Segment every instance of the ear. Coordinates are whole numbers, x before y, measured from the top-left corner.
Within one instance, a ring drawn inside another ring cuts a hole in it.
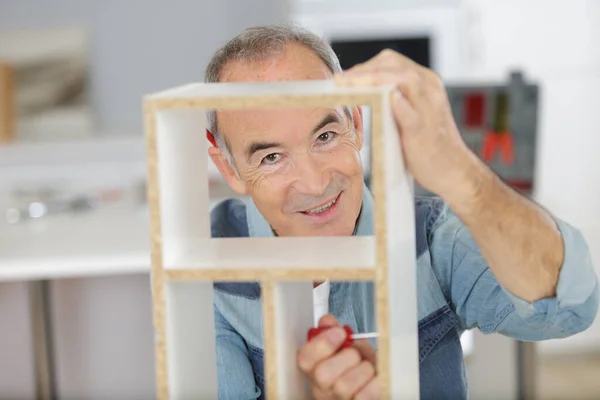
[[[363,115],[363,111],[361,106],[353,106],[351,109],[355,131],[357,135],[357,144],[360,151],[364,143],[364,134]]]
[[[208,148],[208,153],[212,160],[223,177],[231,188],[233,190],[238,194],[243,195],[247,193],[246,183],[239,177],[232,165],[231,166],[225,155],[219,148],[214,146]]]

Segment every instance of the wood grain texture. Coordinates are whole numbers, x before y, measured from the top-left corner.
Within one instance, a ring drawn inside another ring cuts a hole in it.
[[[278,380],[277,347],[276,343],[277,337],[275,318],[276,314],[275,293],[275,285],[273,281],[263,281],[261,284],[261,294],[263,317],[263,336],[264,358],[265,387],[266,397],[269,400],[278,399]]]
[[[15,111],[14,75],[14,69],[9,63],[0,63],[0,144],[7,143],[13,140],[15,136],[15,122],[16,118]]]
[[[208,270],[174,269],[164,270],[164,276],[166,280],[201,280],[224,281],[251,281],[274,280],[282,281],[305,280],[317,281],[321,280],[350,281],[374,280],[376,272],[372,269],[359,269],[355,270],[343,269],[320,269],[317,267],[309,269],[270,269],[266,270],[254,269],[214,269]]]
[[[264,365],[266,384],[266,395],[269,400],[278,398],[278,381],[275,313],[275,282],[280,281],[311,280],[354,281],[374,280],[375,296],[377,329],[379,333],[377,370],[382,387],[382,398],[390,398],[390,351],[389,318],[391,310],[389,302],[387,223],[384,138],[382,116],[382,98],[390,93],[384,90],[375,92],[371,88],[363,93],[329,93],[321,95],[283,95],[208,97],[178,98],[148,98],[145,103],[148,156],[148,190],[152,235],[152,279],[155,330],[156,336],[157,389],[160,400],[169,398],[165,336],[165,310],[164,285],[166,281],[204,280],[213,281],[261,281],[263,319]],[[375,268],[328,268],[311,267],[306,269],[285,268],[264,269],[258,268],[236,268],[184,269],[165,269],[162,258],[159,200],[158,167],[156,140],[155,113],[161,110],[178,109],[260,109],[333,107],[343,105],[362,105],[371,107],[372,133],[372,179],[375,208],[374,228],[376,260]]]
[[[149,206],[151,253],[151,276],[153,311],[153,320],[155,335],[156,390],[158,400],[169,400],[169,392],[166,339],[166,310],[162,260],[161,227],[159,195],[158,164],[158,156],[156,134],[156,109],[150,104],[145,104],[144,110],[147,153],[147,174],[148,178],[147,191],[147,198]]]
[[[334,107],[348,105],[370,105],[378,101],[381,97],[381,93],[357,93],[342,95],[338,94],[299,96],[274,96],[252,97],[204,98],[174,99],[151,99],[146,102],[157,109],[165,110],[172,109],[271,109],[296,108]]]
[[[374,232],[376,240],[375,297],[377,330],[379,334],[377,342],[377,369],[381,387],[382,400],[390,398],[389,367],[389,324],[388,319],[389,311],[387,271],[388,267],[387,250],[387,235],[386,191],[384,166],[385,162],[383,126],[381,113],[382,109],[381,98],[371,106],[372,120],[372,140],[373,168],[372,180],[374,203]]]

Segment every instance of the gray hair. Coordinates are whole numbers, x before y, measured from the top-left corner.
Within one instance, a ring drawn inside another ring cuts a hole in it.
[[[340,73],[342,69],[337,56],[329,44],[313,32],[293,24],[279,24],[281,25],[259,26],[248,28],[236,36],[216,51],[208,65],[205,74],[205,83],[219,83],[222,70],[227,63],[234,60],[259,61],[270,57],[283,55],[286,45],[293,43],[303,45],[314,51],[333,73]],[[231,165],[235,166],[226,140],[218,131],[217,115],[215,110],[207,110],[208,129],[213,135],[218,146],[225,154]]]

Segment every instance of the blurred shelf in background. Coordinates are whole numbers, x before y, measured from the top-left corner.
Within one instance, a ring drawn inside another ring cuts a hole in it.
[[[93,131],[93,113],[90,98],[89,66],[88,57],[88,39],[84,30],[74,28],[50,29],[11,30],[0,33],[0,98],[0,114],[3,119],[1,135],[5,141],[27,141],[52,140],[90,136]]]

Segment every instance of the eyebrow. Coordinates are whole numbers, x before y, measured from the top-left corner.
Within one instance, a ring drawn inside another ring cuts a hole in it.
[[[281,146],[281,143],[273,142],[252,142],[250,146],[247,148],[246,153],[248,162],[251,162],[250,161],[252,157],[256,152],[272,148]]]
[[[332,112],[328,114],[313,128],[312,133],[313,134],[317,133],[320,130],[326,126],[332,123],[343,123],[340,118],[338,114]]]
[[[247,159],[249,163],[255,153],[260,151],[282,146],[282,144],[277,142],[252,142],[248,147],[246,152]],[[328,125],[332,123],[342,123],[340,117],[337,113],[331,112],[324,117],[313,129],[311,135],[316,133],[323,128]]]

